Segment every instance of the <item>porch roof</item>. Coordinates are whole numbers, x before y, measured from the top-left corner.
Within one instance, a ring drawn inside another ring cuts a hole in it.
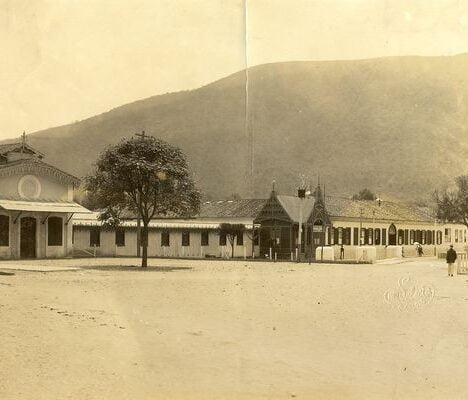
[[[42,212],[70,213],[87,214],[92,212],[75,202],[58,202],[36,201],[12,200],[4,199],[0,199],[0,208],[9,211],[19,211]]]

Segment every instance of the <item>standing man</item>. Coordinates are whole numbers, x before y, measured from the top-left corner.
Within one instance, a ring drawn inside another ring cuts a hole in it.
[[[453,245],[450,245],[450,248],[447,252],[446,257],[446,261],[448,265],[448,276],[452,276],[453,278],[454,268],[455,270],[454,264],[457,258],[457,254],[455,250],[453,249]]]
[[[341,244],[340,251],[340,259],[343,260],[344,258],[344,249],[343,244]]]

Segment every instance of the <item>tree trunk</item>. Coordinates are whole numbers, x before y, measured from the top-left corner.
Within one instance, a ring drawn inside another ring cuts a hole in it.
[[[147,267],[147,262],[148,256],[147,252],[148,244],[148,225],[144,223],[142,228],[141,235],[142,255],[142,260],[141,265],[142,269]]]
[[[235,238],[234,236],[231,242],[232,253],[232,257],[230,258],[234,259],[234,248]]]

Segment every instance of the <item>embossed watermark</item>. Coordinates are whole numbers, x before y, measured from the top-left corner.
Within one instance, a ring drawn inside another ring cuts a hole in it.
[[[407,310],[416,310],[433,302],[435,295],[435,288],[431,285],[419,286],[415,280],[410,276],[406,276],[399,279],[396,287],[385,292],[384,297],[385,302],[400,311]]]

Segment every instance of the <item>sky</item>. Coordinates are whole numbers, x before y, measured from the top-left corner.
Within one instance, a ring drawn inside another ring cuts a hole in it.
[[[80,120],[142,98],[169,92],[196,88],[253,65],[280,61],[354,59],[406,55],[451,55],[468,52],[468,0],[173,0],[0,0],[0,139],[20,136],[23,131],[31,132]]]

